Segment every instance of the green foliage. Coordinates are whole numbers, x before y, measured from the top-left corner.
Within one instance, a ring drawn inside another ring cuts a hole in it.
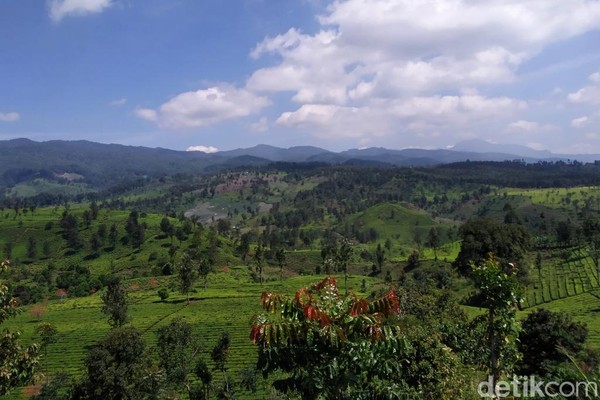
[[[58,372],[53,378],[44,384],[41,389],[39,394],[30,398],[33,400],[59,400],[72,399],[72,391],[75,384],[75,380],[70,374],[63,372]]]
[[[129,308],[128,299],[128,294],[126,289],[120,279],[115,277],[110,280],[102,297],[103,305],[102,310],[108,317],[110,325],[114,327],[120,327],[129,321],[128,306]]]
[[[487,365],[495,383],[503,372],[511,372],[518,358],[516,350],[516,339],[518,326],[516,322],[516,311],[521,301],[522,289],[516,277],[516,269],[510,264],[511,269],[507,272],[491,255],[486,261],[479,265],[471,264],[474,284],[478,291],[478,295],[481,306],[487,308],[487,314],[476,318],[474,323],[486,324],[486,344],[482,344],[481,349],[487,350],[480,353],[488,358]]]
[[[402,316],[387,322],[403,327],[400,337],[403,344],[394,356],[367,347],[367,351],[384,364],[381,368],[365,362],[369,377],[364,377],[344,357],[335,359],[335,368],[346,366],[373,393],[437,393],[439,398],[460,398],[449,394],[448,383],[429,366],[441,369],[449,379],[462,379],[457,371],[476,363],[490,365],[488,318],[483,317],[469,323],[442,305],[453,304],[445,290],[458,290],[461,299],[472,289],[465,277],[459,277],[446,266],[458,252],[459,241],[444,246],[443,241],[459,239],[454,226],[473,215],[483,215],[510,222],[520,221],[535,237],[535,249],[542,261],[527,290],[528,306],[539,304],[554,310],[565,310],[578,321],[588,321],[590,344],[598,347],[600,327],[597,312],[598,280],[592,245],[584,234],[581,216],[594,216],[596,188],[558,189],[507,189],[486,185],[491,175],[507,183],[514,171],[531,172],[534,167],[472,164],[425,169],[326,167],[302,171],[296,166],[284,166],[293,172],[266,177],[268,173],[250,169],[247,186],[228,192],[228,180],[247,176],[236,171],[204,176],[164,177],[161,181],[149,179],[134,186],[91,196],[103,204],[94,220],[90,203],[70,203],[67,214],[74,216],[77,235],[91,252],[70,248],[64,228],[57,229],[62,209],[41,207],[26,213],[24,203],[6,209],[0,243],[9,244],[17,266],[8,278],[14,294],[22,302],[50,296],[47,320],[60,327],[59,344],[50,347],[47,365],[52,374],[63,366],[77,376],[84,346],[98,339],[108,328],[96,315],[101,296],[73,299],[102,288],[109,273],[132,285],[130,311],[147,340],[154,341],[154,334],[176,314],[193,323],[195,332],[213,344],[221,330],[231,330],[230,357],[227,370],[234,379],[215,374],[214,388],[231,386],[240,379],[239,372],[255,361],[254,348],[244,341],[248,317],[258,306],[246,300],[263,289],[249,280],[249,268],[238,265],[235,254],[243,258],[260,243],[263,247],[262,287],[289,293],[316,278],[299,276],[312,272],[319,261],[319,245],[330,238],[348,237],[361,258],[352,256],[345,266],[331,252],[328,273],[347,272],[349,286],[376,299],[384,282],[366,276],[364,288],[359,285],[373,263],[377,265],[377,240],[384,244],[382,277],[398,285]],[[180,295],[171,292],[172,302],[156,302],[158,288],[167,292],[179,286],[177,276],[160,278],[159,286],[145,287],[144,277],[161,274],[164,265],[170,265],[171,272],[179,272],[175,259],[185,252],[192,254],[192,272],[210,283],[196,303],[181,305],[190,292]],[[181,214],[198,201],[198,187],[207,187],[206,209],[214,206],[228,215],[232,228],[203,219],[204,229],[196,219],[185,220]],[[30,259],[27,253],[28,239],[33,231],[38,245],[48,243],[47,259]],[[132,216],[145,232],[140,247],[132,247],[131,233],[121,237]],[[180,230],[171,255],[167,234],[160,228],[163,217]],[[554,241],[561,221],[568,221],[571,240]],[[436,227],[443,245],[437,250],[431,245],[428,234]],[[388,386],[387,362],[398,377],[397,387]],[[54,302],[57,286],[69,290],[69,299]],[[23,342],[33,337],[34,324],[23,324]],[[508,263],[515,261],[510,254],[500,264],[505,273],[510,272]],[[519,271],[536,256],[525,253]],[[12,328],[28,319],[20,317],[5,324]],[[211,261],[204,276],[202,256]],[[476,175],[460,174],[460,181],[454,171],[470,171]],[[285,329],[270,332],[276,336],[286,334]],[[278,257],[279,251],[286,251],[283,264]],[[268,375],[280,379],[281,369]],[[572,201],[569,209],[564,201],[568,194]],[[553,208],[531,206],[537,202]],[[256,397],[266,396],[260,387]],[[436,255],[444,262],[432,263]],[[476,305],[484,299],[480,292]],[[488,171],[479,175],[478,167]],[[514,339],[515,331],[505,337]]]
[[[162,302],[169,298],[169,293],[168,289],[164,288],[160,288],[157,293]]]
[[[225,331],[221,335],[212,350],[211,354],[211,358],[215,364],[215,369],[224,373],[227,369],[227,362],[230,354],[231,338],[229,332]]]
[[[217,388],[217,398],[222,399],[231,399],[234,395],[234,389],[227,373],[228,368],[227,363],[230,355],[231,347],[231,337],[229,331],[224,331],[211,351],[211,358],[215,365],[215,370],[222,372],[223,376],[223,381],[221,386]]]
[[[56,342],[56,336],[58,332],[57,328],[53,324],[46,322],[41,322],[36,328],[36,332],[39,336],[40,340],[40,346],[42,350],[46,351],[49,345]]]
[[[172,320],[169,324],[158,329],[157,334],[157,343],[159,359],[159,366],[164,369],[168,383],[177,385],[186,382],[188,375],[192,368],[192,360],[199,349],[195,343],[195,339],[192,333],[192,326],[180,318]]]
[[[209,395],[210,387],[213,377],[208,366],[204,360],[198,359],[195,366],[194,370],[195,374],[198,379],[202,384],[201,390],[196,390],[196,398],[201,399],[208,399]]]
[[[525,255],[530,245],[530,238],[528,233],[522,226],[515,224],[506,224],[490,218],[476,218],[468,221],[460,228],[460,234],[463,240],[460,252],[454,263],[460,272],[465,274],[470,272],[470,267],[472,263],[480,265],[484,263],[491,253],[493,254],[504,268],[508,268],[508,263],[514,263],[519,269],[519,274],[523,275],[527,273],[526,266],[524,262]]]
[[[258,279],[259,283],[263,283],[263,279],[264,257],[265,259],[264,252],[265,252],[263,247],[261,243],[256,247],[253,259],[255,266],[256,271],[258,274]]]
[[[187,252],[182,255],[181,260],[179,264],[177,269],[179,284],[179,289],[182,294],[186,295],[187,300],[188,304],[190,302],[189,295],[193,287],[193,285],[198,276],[198,269],[194,262],[193,257]]]
[[[152,381],[159,379],[147,367],[144,342],[139,331],[132,327],[112,329],[106,337],[90,350],[85,360],[86,375],[83,381],[77,385],[72,396],[73,400],[78,399],[131,399],[151,399],[156,398],[156,391]]]
[[[38,367],[39,361],[38,350],[38,346],[34,344],[28,347],[22,346],[19,340],[20,332],[11,332],[5,328],[0,333],[0,396],[6,395],[14,388],[31,382]],[[17,304],[15,300],[9,293],[8,287],[0,282],[0,325],[9,318],[13,317],[18,313]],[[7,260],[0,263],[0,273],[8,268],[9,264]]]
[[[529,314],[522,324],[522,329],[519,335],[519,349],[523,356],[520,365],[520,372],[525,375],[535,375],[542,376],[551,372],[558,364],[568,361],[567,354],[577,355],[583,350],[588,334],[588,330],[585,324],[573,321],[566,313],[555,313],[542,308]]]
[[[287,373],[287,378],[275,381],[274,387],[284,391],[297,391],[304,398],[353,398],[369,387],[374,390],[367,378],[371,373],[373,377],[383,373],[390,380],[395,363],[381,363],[379,356],[397,351],[404,345],[397,325],[389,324],[399,312],[398,300],[395,293],[391,291],[375,301],[360,300],[353,295],[340,296],[335,279],[330,277],[308,288],[298,290],[294,299],[265,291],[261,297],[261,303],[267,313],[255,317],[251,331],[251,339],[258,346],[259,358],[257,366],[265,376],[278,370]],[[354,381],[359,372],[362,378],[360,382]]]
[[[209,258],[202,255],[198,261],[198,274],[203,278],[204,284],[204,288],[206,289],[208,285],[208,277],[209,273],[213,272],[213,266],[211,263]]]
[[[145,237],[145,230],[146,228],[144,224],[140,224],[138,220],[139,216],[138,212],[134,210],[130,214],[126,224],[125,229],[128,235],[128,240],[134,248],[138,248],[144,243]]]
[[[377,266],[378,272],[382,271],[385,259],[385,253],[382,248],[380,243],[378,244],[376,248],[375,255],[375,261]]]

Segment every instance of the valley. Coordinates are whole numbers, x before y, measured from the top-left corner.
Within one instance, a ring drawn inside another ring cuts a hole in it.
[[[592,354],[600,348],[600,283],[596,243],[600,198],[599,167],[593,164],[568,163],[467,162],[426,167],[408,167],[275,162],[259,166],[237,166],[214,172],[165,174],[115,182],[114,186],[94,187],[84,180],[64,181],[62,177],[25,179],[6,188],[0,215],[0,251],[12,264],[1,276],[21,305],[22,313],[2,326],[22,332],[21,341],[29,343],[40,339],[36,329],[41,322],[56,326],[56,338],[41,361],[41,372],[51,380],[66,371],[74,382],[86,376],[83,365],[90,348],[112,330],[103,313],[103,294],[116,276],[128,293],[129,321],[145,341],[150,359],[156,360],[157,333],[179,317],[190,324],[201,349],[196,356],[214,370],[209,351],[223,333],[229,331],[231,344],[225,373],[215,373],[211,384],[216,394],[230,383],[235,386],[236,399],[281,398],[270,385],[283,371],[262,378],[257,370],[257,348],[249,338],[253,318],[261,313],[260,297],[267,290],[291,296],[328,276],[335,276],[342,294],[346,289],[360,297],[376,299],[391,288],[401,299],[401,322],[410,336],[421,329],[439,330],[444,345],[454,347],[466,365],[476,366],[474,372],[460,379],[483,377],[485,368],[477,363],[462,335],[451,336],[433,320],[412,320],[428,302],[449,299],[435,306],[456,332],[467,328],[486,312],[473,294],[478,289],[471,276],[456,265],[465,255],[466,223],[470,221],[482,248],[508,240],[504,245],[524,248],[518,256],[518,281],[523,293],[516,319],[522,321],[539,308],[562,313],[587,326],[586,346]],[[206,271],[195,270],[189,293],[181,290],[181,267],[186,254],[193,254],[199,266],[206,264]],[[515,233],[487,241],[486,221],[496,221],[498,231],[513,227],[525,235],[517,245]],[[22,398],[40,392],[40,384],[13,391],[9,398]],[[186,390],[169,384],[161,395],[176,399]],[[200,385],[191,372],[186,382]],[[443,390],[435,383],[430,390]]]

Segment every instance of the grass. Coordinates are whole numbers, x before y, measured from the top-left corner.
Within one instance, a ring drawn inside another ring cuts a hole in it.
[[[350,216],[346,219],[345,224],[350,225],[355,225],[358,230],[363,231],[371,229],[375,229],[381,238],[391,238],[403,243],[412,243],[416,235],[420,235],[424,241],[430,228],[440,226],[437,222],[433,220],[427,212],[417,209],[408,207],[398,204],[386,203],[382,203],[369,208],[362,212]]]
[[[578,187],[576,188],[559,188],[537,189],[514,189],[516,188],[503,189],[500,191],[510,196],[523,196],[528,198],[532,203],[554,208],[575,207],[583,207],[587,201],[596,209],[600,208],[598,201],[600,197],[600,187]]]
[[[18,184],[11,188],[8,194],[11,197],[19,197],[23,198],[32,197],[42,193],[70,195],[75,195],[92,192],[95,190],[90,189],[81,183],[60,183],[39,178],[27,183]]]
[[[542,264],[541,270],[537,271],[533,266],[530,270],[530,278],[533,282],[525,288],[525,307],[532,307],[548,303],[553,301],[591,292],[600,288],[600,283],[595,266],[584,248],[578,248],[572,250],[559,249],[546,252]]]
[[[536,309],[543,308],[556,312],[563,312],[571,316],[574,320],[586,323],[589,331],[588,341],[588,345],[600,350],[600,298],[596,292],[584,293],[566,298],[553,301],[547,303],[527,310],[523,313],[525,314]]]
[[[296,290],[322,280],[322,276],[299,276],[281,281],[273,280],[262,285],[249,282],[248,267],[236,266],[222,272],[212,275],[207,289],[200,288],[199,282],[188,306],[183,296],[173,291],[166,302],[161,302],[156,291],[162,287],[172,287],[174,278],[161,278],[155,287],[149,288],[143,279],[132,280],[129,284],[140,283],[141,290],[131,293],[130,314],[132,318],[131,324],[143,332],[143,336],[149,348],[153,349],[156,343],[156,333],[159,328],[169,323],[172,319],[181,317],[193,325],[195,333],[203,349],[203,358],[212,366],[209,355],[210,350],[222,331],[229,331],[232,339],[231,353],[228,364],[231,378],[237,380],[239,372],[246,368],[254,368],[256,360],[256,349],[249,340],[250,316],[260,312],[259,299],[263,289],[292,295]],[[57,342],[49,347],[48,358],[43,361],[43,368],[51,374],[60,371],[66,371],[76,376],[81,376],[83,372],[83,362],[88,348],[102,338],[110,329],[105,316],[100,312],[101,304],[100,295],[96,294],[88,297],[49,302],[47,310],[41,321],[53,323],[58,329]],[[35,340],[36,319],[25,311],[2,326],[21,331],[24,343]],[[351,275],[348,288],[360,295],[366,296],[359,291],[364,278],[368,292],[379,283],[377,279]],[[21,391],[16,391],[6,399],[23,399]],[[247,393],[238,398],[252,399],[265,393],[251,395]],[[344,277],[338,276],[341,283]]]

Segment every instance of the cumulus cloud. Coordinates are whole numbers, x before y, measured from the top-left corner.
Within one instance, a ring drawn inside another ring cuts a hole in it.
[[[581,128],[587,125],[589,121],[589,117],[585,116],[577,118],[576,118],[571,121],[571,126],[575,127],[576,128]]]
[[[484,118],[495,120],[504,127],[517,120],[511,128],[530,131],[551,130],[552,126],[518,119],[517,113],[527,107],[526,103],[517,99],[464,93],[463,88],[482,88],[516,81],[519,67],[551,43],[570,38],[600,27],[600,2],[581,0],[566,2],[559,0],[488,0],[484,2],[457,0],[422,1],[402,0],[345,0],[331,3],[324,14],[319,17],[320,29],[312,35],[294,28],[275,36],[266,38],[253,48],[249,56],[256,59],[269,55],[279,61],[251,73],[245,88],[255,93],[290,92],[290,98],[297,106],[280,114],[275,123],[287,127],[304,127],[323,137],[332,135],[363,139],[370,136],[415,131],[439,134],[461,128],[461,134],[468,135],[467,131]]]
[[[199,90],[181,93],[163,104],[157,109],[142,108],[135,110],[135,114],[139,117],[150,121],[157,122],[160,126],[168,128],[190,128],[201,127],[218,123],[224,121],[256,114],[262,109],[270,104],[270,100],[266,97],[255,94],[245,89],[239,89],[229,85],[222,85]]]
[[[154,122],[158,120],[158,114],[156,110],[145,108],[139,108],[135,110],[134,109],[134,114],[139,118]]]
[[[209,146],[198,145],[194,146],[191,146],[186,149],[186,151],[191,152],[198,152],[211,153],[215,153],[219,151],[219,149],[213,146]]]
[[[575,92],[569,94],[567,98],[569,102],[574,103],[600,104],[600,72],[596,72],[589,76],[589,80],[591,84],[582,88]]]
[[[5,112],[0,112],[0,122],[14,122],[19,120],[20,118],[20,114],[16,112],[9,112],[3,113]]]
[[[89,14],[100,13],[112,5],[112,0],[48,0],[49,10],[49,17],[55,22],[60,22],[65,16],[84,16]]]
[[[526,102],[505,97],[489,98],[475,94],[469,94],[458,96],[442,96],[416,97],[404,99],[373,100],[361,107],[345,106],[329,104],[306,104],[294,111],[282,113],[277,120],[277,124],[290,127],[303,127],[325,133],[330,137],[339,137],[354,138],[383,136],[397,132],[399,126],[403,126],[405,130],[436,137],[457,127],[465,126],[469,124],[512,115],[527,107]]]

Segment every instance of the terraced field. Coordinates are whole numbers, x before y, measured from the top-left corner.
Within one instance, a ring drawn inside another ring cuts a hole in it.
[[[587,254],[585,250],[580,248],[572,252],[566,252],[563,250],[555,250],[551,253],[549,258],[543,261],[542,268],[540,272],[532,268],[529,273],[534,283],[526,288],[524,307],[531,307],[548,303],[556,300],[563,299],[587,293],[600,288],[600,283],[597,271],[591,259]]]
[[[168,287],[172,282],[166,279],[160,281],[158,286],[150,290],[141,290],[130,295],[132,302],[130,309],[132,320],[130,324],[142,331],[148,347],[152,349],[156,343],[156,332],[158,328],[167,324],[174,318],[182,317],[194,326],[194,330],[203,349],[202,356],[211,367],[209,353],[222,331],[229,331],[232,339],[231,353],[228,364],[231,379],[238,380],[239,373],[242,369],[254,367],[256,360],[256,349],[249,340],[250,318],[260,311],[259,298],[264,289],[290,294],[299,288],[320,280],[320,276],[305,276],[288,279],[281,282],[269,282],[262,285],[247,282],[247,267],[234,267],[227,272],[211,275],[208,289],[197,289],[189,305],[182,296],[172,292],[167,302],[160,302],[155,290],[161,287]],[[50,345],[48,357],[42,365],[49,372],[67,371],[76,376],[81,376],[83,363],[88,347],[101,339],[110,328],[101,310],[101,298],[97,294],[86,298],[49,302],[47,312],[41,320],[53,324],[58,328],[57,343]],[[32,316],[25,312],[5,325],[12,330],[21,329],[25,342],[35,339],[34,329],[37,323]],[[351,276],[348,287],[353,291],[359,293],[363,276]],[[267,392],[257,394],[241,393],[239,398],[256,399]],[[378,281],[371,278],[366,278],[368,292]],[[15,391],[8,399],[23,399],[21,391]],[[215,378],[218,383],[221,376],[215,373]],[[265,385],[258,385],[264,389]]]
[[[592,291],[594,292],[584,293],[564,299],[559,299],[537,307],[535,308],[545,308],[551,311],[560,312],[565,312],[576,320],[582,322],[586,322],[589,331],[588,344],[596,349],[600,349],[600,291]]]

